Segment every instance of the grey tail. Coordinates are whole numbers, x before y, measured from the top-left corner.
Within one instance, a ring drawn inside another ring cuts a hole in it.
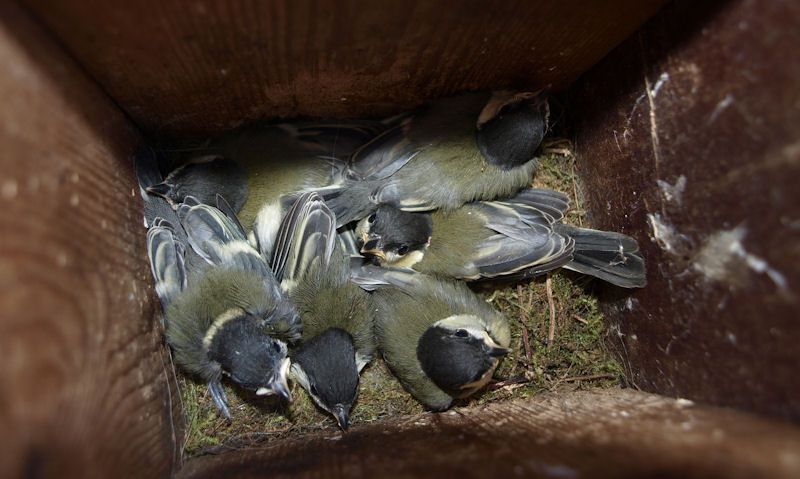
[[[573,260],[563,267],[565,268],[598,278],[623,288],[640,288],[646,286],[646,270],[644,258],[640,254],[638,245],[635,239],[623,234],[575,227],[558,223],[555,227],[555,232],[574,239],[575,245]]]
[[[376,183],[369,181],[349,181],[342,185],[332,186],[315,190],[325,202],[335,215],[337,220],[336,228],[361,219],[372,213],[378,206],[372,199]]]

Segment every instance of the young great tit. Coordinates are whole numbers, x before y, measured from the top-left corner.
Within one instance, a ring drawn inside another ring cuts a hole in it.
[[[644,287],[646,283],[645,264],[635,239],[622,234],[568,226],[560,222],[569,206],[568,197],[552,190],[528,188],[507,200],[472,202],[450,212],[416,213],[406,212],[389,205],[382,205],[372,214],[358,223],[356,233],[362,244],[361,253],[375,257],[381,265],[409,268],[415,271],[466,280],[494,278],[523,279],[562,267],[599,278],[624,288]]]
[[[318,190],[337,216],[340,225],[368,216],[378,205],[388,204],[406,211],[451,210],[473,200],[490,200],[511,195],[529,184],[537,164],[535,154],[547,129],[548,117],[547,104],[543,97],[530,93],[494,92],[473,92],[438,100],[417,113],[406,117],[400,123],[357,150],[349,161],[345,182],[341,184]]]
[[[176,213],[165,199],[147,193],[147,188],[160,178],[152,150],[143,150],[137,157],[136,168],[145,204],[148,255],[157,293],[165,310],[166,322],[165,337],[174,353],[175,360],[182,368],[206,381],[215,404],[227,419],[231,419],[226,396],[221,384],[222,375],[227,375],[237,384],[260,395],[276,394],[290,401],[286,378],[290,364],[286,342],[300,338],[301,326],[296,310],[284,297],[273,275],[259,253],[250,246],[235,219],[227,217],[218,209],[200,203],[192,197],[187,197]],[[161,213],[169,220],[156,215]]]
[[[477,296],[463,283],[396,269],[388,269],[365,265],[354,272],[354,281],[368,289],[373,289],[371,311],[373,315],[378,346],[387,364],[409,393],[418,401],[431,410],[440,411],[450,407],[454,399],[468,397],[484,387],[490,380],[500,360],[508,353],[511,337],[507,320]]]
[[[278,231],[273,267],[283,289],[296,307],[302,319],[303,333],[300,345],[291,354],[292,360],[291,375],[310,395],[317,405],[334,416],[339,426],[344,430],[348,428],[350,411],[357,397],[360,370],[373,359],[376,348],[371,319],[368,313],[369,295],[350,281],[350,261],[341,248],[335,229],[336,218],[316,193],[307,193],[301,195],[288,212]]]

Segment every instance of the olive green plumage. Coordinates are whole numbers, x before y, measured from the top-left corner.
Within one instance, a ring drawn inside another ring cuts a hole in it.
[[[393,177],[391,183],[402,191],[395,196],[399,199],[399,206],[416,209],[413,204],[423,204],[425,209],[441,208],[448,211],[473,200],[490,200],[495,198],[509,196],[529,184],[537,165],[534,159],[517,168],[503,169],[489,163],[481,153],[476,142],[476,122],[490,95],[485,92],[467,94],[438,100],[432,107],[414,116],[413,127],[408,129],[408,141],[419,153],[411,160],[413,168],[402,167]]]
[[[384,359],[406,389],[418,400],[433,410],[442,410],[450,406],[454,398],[436,385],[424,372],[417,356],[417,347],[420,339],[427,329],[440,320],[456,315],[471,315],[476,317],[478,322],[500,346],[507,347],[510,343],[510,330],[506,319],[473,293],[463,283],[452,281],[442,281],[426,275],[408,275],[401,287],[388,287],[376,290],[372,295],[373,306],[370,311],[374,318],[376,337]]]
[[[431,214],[433,228],[429,246],[421,260],[412,266],[415,271],[430,274],[436,274],[456,278],[462,278],[469,277],[475,274],[474,270],[464,263],[464,259],[478,256],[479,247],[485,240],[497,233],[485,227],[486,221],[482,210],[470,204],[447,213],[440,210]]]
[[[277,204],[282,195],[310,188],[328,186],[333,180],[334,170],[329,162],[321,159],[316,156],[332,153],[308,144],[300,144],[290,131],[276,126],[255,126],[226,135],[212,145],[213,151],[235,161],[246,170],[248,178],[248,197],[238,216],[246,229],[251,229],[258,213],[265,205]]]
[[[316,193],[309,192],[300,195],[285,216],[278,231],[272,265],[281,286],[296,308],[302,320],[303,332],[300,345],[292,351],[292,376],[309,394],[316,404],[331,414],[343,430],[348,428],[350,411],[357,397],[360,370],[373,358],[376,348],[371,319],[368,313],[369,299],[366,292],[350,282],[350,260],[344,253],[336,236],[336,218]]]
[[[480,131],[477,124],[480,116],[494,98],[490,92],[474,92],[438,100],[406,119],[399,125],[379,136],[355,152],[349,165],[348,178],[339,188],[330,188],[320,193],[336,215],[340,225],[365,217],[379,204],[389,204],[407,211],[452,210],[468,202],[509,196],[529,184],[536,167],[535,152],[545,128],[546,118],[541,118],[538,124],[531,126],[531,134],[537,137],[526,153],[515,151],[503,157],[502,144],[513,145],[515,137],[511,136],[507,142],[493,138],[491,143],[497,156],[487,157],[485,148],[481,148]],[[528,123],[509,127],[524,127]]]
[[[289,297],[301,316],[303,327],[303,339],[311,338],[330,328],[339,328],[349,333],[352,337],[357,352],[364,361],[370,361],[374,355],[376,346],[373,330],[372,317],[368,314],[369,294],[349,281],[349,261],[337,246],[326,269],[321,267],[321,258],[317,258],[298,280],[297,285],[290,290]]]

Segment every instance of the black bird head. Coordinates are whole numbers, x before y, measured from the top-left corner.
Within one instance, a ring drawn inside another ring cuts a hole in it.
[[[488,163],[503,169],[511,169],[522,165],[533,159],[547,130],[548,122],[548,110],[546,100],[532,93],[495,92],[485,106],[478,119],[476,136],[478,147]]]
[[[278,395],[288,401],[292,400],[286,380],[290,362],[287,355],[286,344],[267,335],[259,324],[259,320],[256,317],[243,313],[224,322],[218,329],[209,331],[208,355],[210,359],[220,364],[224,373],[228,375],[237,384],[260,395]]]
[[[357,395],[359,379],[359,372],[353,339],[350,334],[340,328],[330,328],[305,342],[293,353],[292,375],[310,395],[316,404],[334,416],[339,426],[345,431],[349,426],[349,413]]]
[[[164,197],[174,205],[184,202],[186,196],[194,196],[200,203],[212,205],[216,203],[216,195],[220,195],[228,201],[235,212],[239,211],[243,206],[247,198],[248,192],[247,174],[236,162],[219,156],[211,155],[192,159],[190,162],[173,170],[162,183],[156,184],[147,188],[147,192]]]
[[[417,345],[417,357],[425,374],[441,389],[454,397],[465,397],[471,395],[488,383],[500,359],[510,351],[498,345],[484,328],[479,318],[469,315],[457,315],[437,322],[423,333]]]
[[[381,205],[376,211],[359,223],[356,229],[356,234],[362,243],[361,253],[375,256],[383,262],[397,266],[408,266],[415,261],[410,261],[413,252],[424,252],[428,245],[432,234],[433,225],[430,213],[415,213],[403,211],[393,206],[387,205]]]

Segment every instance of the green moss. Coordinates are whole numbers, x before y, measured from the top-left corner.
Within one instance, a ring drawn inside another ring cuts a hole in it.
[[[560,271],[551,274],[553,301],[555,308],[555,333],[553,343],[546,344],[550,320],[549,305],[544,277],[526,283],[484,286],[479,291],[497,308],[504,313],[511,323],[513,353],[505,359],[495,374],[496,381],[484,393],[464,404],[483,403],[531,396],[540,392],[573,389],[584,385],[614,387],[622,375],[621,365],[605,350],[603,339],[606,333],[601,312],[591,291],[592,281],[582,276]],[[187,418],[187,431],[184,449],[187,455],[194,455],[216,447],[243,447],[267,439],[322,429],[336,429],[335,422],[316,407],[301,388],[296,384],[292,386],[293,403],[287,407],[226,386],[233,420],[230,424],[218,414],[205,386],[182,376],[180,382],[183,403]],[[367,368],[362,376],[359,397],[352,413],[352,424],[376,422],[386,418],[421,413],[422,407],[406,394],[382,361],[378,360]],[[552,141],[547,145],[533,186],[550,188],[569,194],[573,207],[564,221],[581,226],[585,214],[578,194],[574,161],[568,141]],[[523,329],[528,333],[530,359],[523,344]]]

